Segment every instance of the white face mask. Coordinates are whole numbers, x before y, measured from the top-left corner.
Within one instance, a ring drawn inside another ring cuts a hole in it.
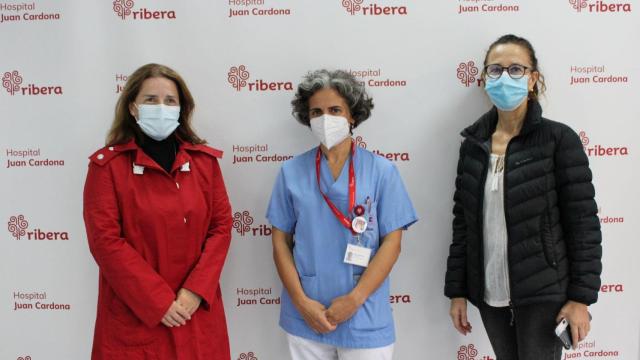
[[[328,115],[327,114],[310,119],[310,125],[312,132],[327,149],[330,149],[334,146],[340,143],[350,135],[350,126],[348,120],[344,117]]]
[[[156,141],[162,141],[172,134],[179,125],[180,110],[180,106],[169,106],[162,104],[157,105],[136,105],[138,112],[137,124],[144,133]]]

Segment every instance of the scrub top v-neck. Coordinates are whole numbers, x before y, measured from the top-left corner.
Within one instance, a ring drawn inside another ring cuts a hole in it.
[[[318,189],[315,160],[317,147],[284,162],[274,186],[267,212],[267,217],[272,225],[280,230],[293,235],[294,241],[293,255],[296,268],[306,295],[328,307],[335,298],[349,293],[355,286],[365,267],[343,263],[347,245],[355,242],[353,233],[340,223],[325,201]],[[353,157],[356,185],[356,204],[364,206],[367,228],[360,238],[362,246],[372,249],[372,259],[379,248],[381,239],[390,232],[400,229],[405,229],[417,220],[416,214],[396,167],[389,161],[357,146]],[[336,346],[352,348],[371,348],[389,345],[395,342],[395,333],[389,300],[389,279],[387,278],[352,318],[339,325],[336,330],[327,334],[316,334],[306,323],[293,304],[287,292],[283,289],[281,304],[280,326],[290,334]],[[320,185],[322,190],[341,212],[349,217],[353,215],[348,207],[349,200],[348,187],[350,158],[346,161],[338,178],[334,180],[325,157],[321,156]]]

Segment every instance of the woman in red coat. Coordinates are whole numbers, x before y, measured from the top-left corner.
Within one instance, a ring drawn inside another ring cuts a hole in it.
[[[229,344],[219,282],[220,275],[230,243],[232,222],[231,209],[218,162],[223,152],[206,146],[190,127],[190,118],[195,104],[186,84],[176,72],[162,65],[148,64],[135,71],[129,78],[116,106],[115,118],[107,139],[107,146],[91,156],[84,192],[84,216],[90,249],[100,269],[98,304],[92,355],[93,360],[230,359]]]

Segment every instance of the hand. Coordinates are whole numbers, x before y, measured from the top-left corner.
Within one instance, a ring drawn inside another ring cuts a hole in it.
[[[326,317],[326,309],[323,304],[311,299],[307,298],[300,302],[297,306],[298,309],[307,324],[317,333],[327,333],[336,330],[336,325],[331,324]]]
[[[165,326],[170,327],[185,325],[187,320],[190,320],[190,316],[188,312],[176,301],[174,301],[166,313],[161,321]]]
[[[588,311],[588,306],[584,304],[570,300],[562,307],[555,321],[559,323],[563,318],[567,320],[570,326],[573,349],[577,348],[578,343],[586,338],[590,330],[590,321]]]
[[[327,320],[333,325],[337,325],[351,318],[356,312],[361,305],[355,298],[355,297],[349,294],[349,295],[342,296],[335,298],[326,313]]]
[[[467,302],[466,298],[451,298],[450,314],[454,326],[462,335],[466,335],[472,331],[472,327],[467,318]]]
[[[187,289],[183,288],[178,291],[178,294],[176,300],[188,313],[190,317],[199,307],[201,303],[202,299],[200,296]]]

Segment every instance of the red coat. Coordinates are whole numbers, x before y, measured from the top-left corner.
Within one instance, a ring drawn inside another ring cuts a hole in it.
[[[230,245],[232,221],[231,210],[217,158],[221,157],[222,152],[206,146],[181,142],[171,173],[164,171],[132,141],[126,144],[101,149],[91,156],[84,192],[84,217],[90,250],[99,266],[99,294],[92,355],[92,360],[145,359],[230,360],[229,344],[219,282],[220,275]],[[169,328],[160,323],[180,288],[189,289],[203,298],[202,304],[185,326]]]

